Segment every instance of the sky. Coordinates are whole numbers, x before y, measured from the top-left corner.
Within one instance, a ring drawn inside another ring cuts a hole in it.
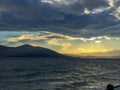
[[[10,46],[11,47],[15,47],[20,46],[25,44],[29,44],[33,46],[38,46],[48,48],[63,54],[65,54],[77,56],[100,56],[115,57],[119,57],[120,55],[120,4],[120,0],[0,0],[0,45]]]

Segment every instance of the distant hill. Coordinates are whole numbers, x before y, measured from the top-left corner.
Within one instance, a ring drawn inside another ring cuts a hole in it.
[[[105,52],[101,52],[89,53],[85,53],[86,55],[86,57],[90,57],[101,58],[120,58],[120,50],[113,50],[111,51]],[[84,56],[84,53],[83,54]]]
[[[0,57],[57,57],[64,56],[56,52],[45,48],[39,47],[34,47],[29,45],[25,45],[18,47],[8,47],[0,45]]]

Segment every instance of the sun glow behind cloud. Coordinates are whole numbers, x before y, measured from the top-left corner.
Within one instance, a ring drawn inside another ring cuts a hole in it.
[[[115,0],[108,0],[110,7],[114,7],[115,5]]]

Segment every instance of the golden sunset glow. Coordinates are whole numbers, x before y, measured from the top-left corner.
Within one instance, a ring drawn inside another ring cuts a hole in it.
[[[92,53],[94,53],[103,52],[101,53],[106,52],[112,51],[109,49],[105,49],[105,47],[101,44],[97,45],[99,44],[87,44],[89,45],[84,45],[79,48],[71,48],[73,49],[69,48],[61,49],[59,52],[66,54],[71,54],[80,56],[78,55],[86,55]]]
[[[33,46],[49,48],[63,54],[71,55],[82,56],[93,55],[91,56],[104,55],[104,53],[107,53],[114,51],[119,50],[119,46],[120,42],[119,44],[120,39],[119,37],[115,37],[103,36],[87,38],[79,37],[75,37],[61,34],[49,32],[39,32],[39,34],[37,33],[27,33],[27,34],[25,33],[16,37],[12,37],[8,38],[5,39],[7,43],[16,43],[17,46],[18,44],[18,46],[26,44],[26,43]],[[105,54],[107,55],[109,54]],[[98,54],[99,53],[101,54]]]

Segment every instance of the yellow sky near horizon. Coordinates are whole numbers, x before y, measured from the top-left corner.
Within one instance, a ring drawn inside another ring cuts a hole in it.
[[[106,55],[108,55],[104,53],[108,53],[113,51],[120,50],[120,38],[118,37],[114,37],[102,36],[86,38],[80,37],[67,36],[67,35],[60,34],[49,32],[45,32],[45,34],[40,34],[40,35],[37,33],[33,33],[34,32],[30,33],[27,33],[21,34],[15,37],[8,37],[5,39],[7,44],[11,46],[19,46],[25,44],[29,44],[33,46],[38,46],[48,48],[63,54],[74,55],[79,56],[83,55],[81,56],[93,55],[93,56],[105,54]],[[115,55],[115,54],[116,53],[112,54]],[[101,53],[101,54],[97,54],[100,53]]]

